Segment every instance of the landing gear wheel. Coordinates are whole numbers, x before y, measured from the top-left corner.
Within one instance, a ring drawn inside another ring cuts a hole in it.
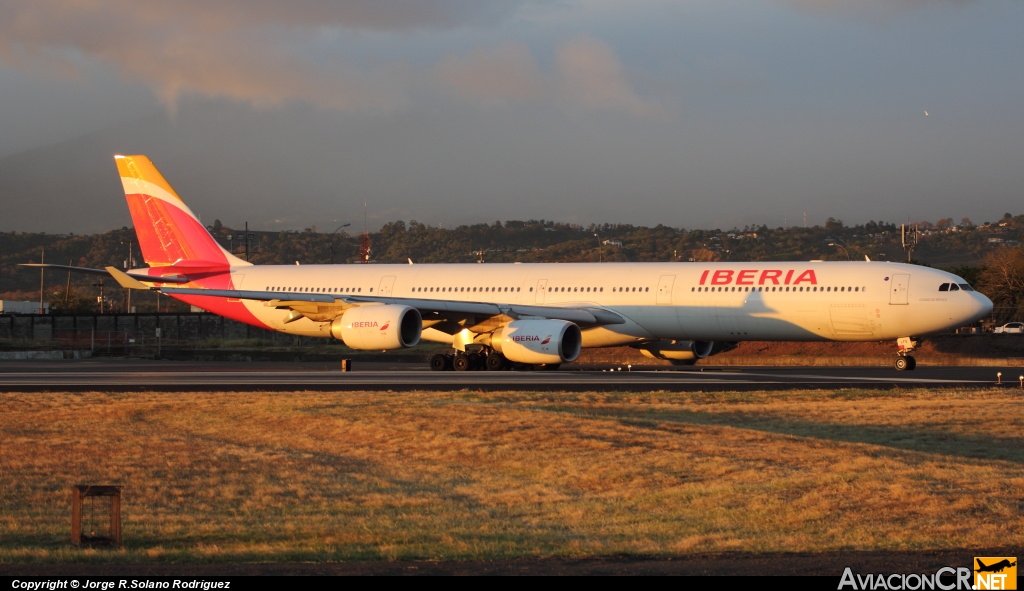
[[[908,371],[916,369],[916,360],[912,355],[898,356],[894,363],[894,368],[898,371]]]
[[[457,353],[453,359],[452,364],[454,371],[466,371],[470,369],[471,363],[470,358],[464,353]]]
[[[500,353],[492,352],[485,357],[485,366],[488,371],[498,371],[504,369],[505,365],[505,358]]]
[[[435,371],[443,371],[450,368],[449,360],[447,355],[443,353],[437,353],[430,357],[430,368]]]

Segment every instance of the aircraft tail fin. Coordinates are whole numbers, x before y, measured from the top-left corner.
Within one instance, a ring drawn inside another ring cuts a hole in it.
[[[251,264],[236,257],[220,246],[146,156],[142,155],[123,156],[118,154],[115,158],[143,257],[147,264],[154,267],[188,263],[205,267],[220,267],[243,266]]]

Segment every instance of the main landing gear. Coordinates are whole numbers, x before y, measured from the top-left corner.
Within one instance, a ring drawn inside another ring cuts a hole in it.
[[[894,368],[898,371],[907,371],[916,369],[916,361],[914,357],[909,354],[919,343],[910,337],[902,337],[897,339],[897,357],[894,363]]]
[[[500,353],[491,350],[489,351],[472,352],[438,353],[429,358],[431,370],[438,371],[452,370],[459,371],[482,370],[493,371],[512,369],[512,363]]]
[[[503,355],[491,349],[484,349],[480,351],[468,352],[457,351],[453,353],[439,353],[432,355],[429,361],[431,369],[435,371],[467,371],[476,370],[497,371],[517,369],[534,369],[555,370],[559,368],[559,364],[533,365],[529,364],[515,363],[509,360]]]

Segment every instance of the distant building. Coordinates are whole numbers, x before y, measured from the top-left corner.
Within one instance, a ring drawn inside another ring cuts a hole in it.
[[[4,300],[0,300],[0,313],[5,314],[38,314],[40,306],[38,302]],[[43,307],[45,313],[49,313],[49,304],[44,302]]]

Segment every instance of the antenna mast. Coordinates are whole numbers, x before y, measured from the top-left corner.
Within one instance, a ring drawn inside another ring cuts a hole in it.
[[[901,224],[901,239],[902,247],[906,250],[907,256],[907,263],[911,263],[912,253],[918,243],[918,228],[915,223],[912,227],[908,224]]]

